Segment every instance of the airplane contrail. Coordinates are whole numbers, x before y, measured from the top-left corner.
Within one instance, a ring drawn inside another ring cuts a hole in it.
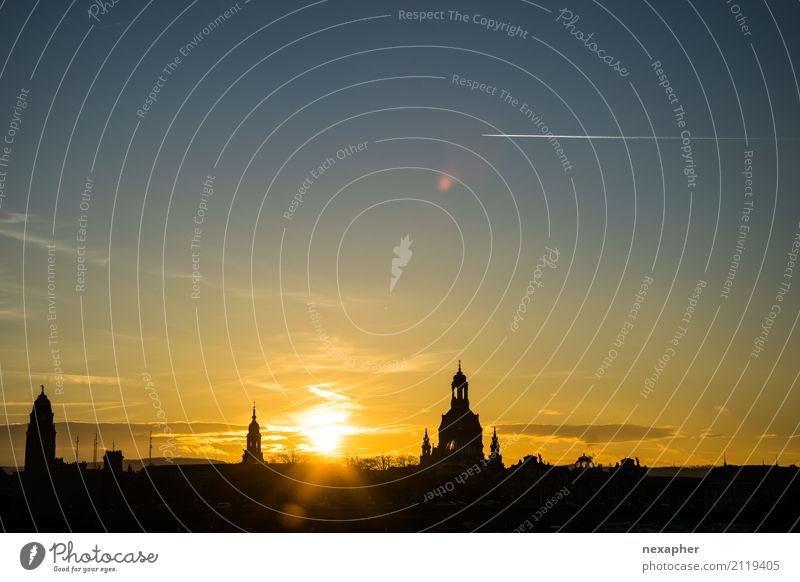
[[[685,139],[679,136],[631,136],[609,135],[592,135],[536,134],[516,134],[494,133],[483,133],[483,137],[526,138],[533,138],[548,139],[552,138],[563,139],[578,139],[591,140],[595,139],[622,140],[680,140]],[[720,137],[698,136],[691,136],[690,140],[709,140],[720,141],[724,140],[729,141],[733,140],[748,141],[795,141],[800,140],[800,138],[786,137],[767,138],[763,137]]]

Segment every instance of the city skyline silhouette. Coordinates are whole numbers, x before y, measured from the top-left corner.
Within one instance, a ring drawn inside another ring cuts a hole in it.
[[[53,411],[43,385],[32,409],[26,435],[24,470],[3,479],[0,488],[4,493],[0,511],[5,529],[24,531],[35,529],[81,531],[101,527],[108,531],[168,531],[173,528],[194,531],[608,531],[794,531],[800,526],[800,509],[794,497],[800,489],[798,466],[736,466],[727,464],[700,472],[651,473],[637,458],[625,458],[606,468],[584,452],[571,466],[555,466],[534,453],[508,467],[504,466],[500,441],[494,428],[488,456],[483,456],[482,431],[477,415],[469,409],[469,384],[460,363],[451,385],[451,407],[441,418],[436,446],[425,429],[418,458],[347,458],[338,463],[286,455],[266,461],[262,454],[262,436],[254,404],[240,463],[189,463],[184,459],[165,458],[154,465],[152,455],[135,469],[113,443],[98,466],[95,438],[92,464],[55,457]],[[182,492],[187,485],[196,499],[187,507]],[[170,518],[155,510],[156,505],[169,509]],[[331,498],[337,499],[335,511],[330,509]]]
[[[0,493],[7,497],[0,526],[23,531],[103,528],[128,531],[429,531],[788,531],[796,529],[796,468],[800,463],[798,258],[800,254],[800,93],[798,3],[580,0],[568,5],[523,0],[349,1],[97,2],[57,5],[0,1]],[[44,496],[41,509],[29,505],[33,494]]]

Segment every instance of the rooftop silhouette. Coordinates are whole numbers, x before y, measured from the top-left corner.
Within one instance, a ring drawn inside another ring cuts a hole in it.
[[[701,471],[652,472],[636,458],[625,458],[611,466],[602,466],[584,452],[572,465],[555,466],[533,453],[506,468],[500,452],[502,441],[493,428],[488,458],[483,453],[483,430],[469,403],[469,385],[460,363],[451,383],[450,409],[442,414],[436,446],[425,428],[419,464],[398,463],[383,455],[375,459],[353,458],[344,463],[320,463],[287,456],[281,462],[265,461],[261,447],[261,429],[253,406],[240,463],[169,459],[153,462],[151,448],[148,461],[128,461],[114,445],[103,453],[102,463],[68,462],[55,457],[55,429],[52,405],[43,387],[33,405],[26,435],[25,470],[14,475],[0,474],[0,517],[7,531],[551,531],[797,531],[800,519],[798,467],[771,465],[737,466],[727,463]]]

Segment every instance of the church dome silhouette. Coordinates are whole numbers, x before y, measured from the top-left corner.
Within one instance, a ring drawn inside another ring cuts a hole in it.
[[[38,413],[52,413],[52,406],[50,401],[44,391],[44,386],[41,386],[41,392],[37,397],[34,402],[34,410]]]

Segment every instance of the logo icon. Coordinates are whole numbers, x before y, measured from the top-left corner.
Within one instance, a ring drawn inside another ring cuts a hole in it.
[[[410,240],[410,235],[406,234],[400,241],[399,245],[393,248],[394,257],[391,262],[391,275],[389,287],[390,294],[392,292],[402,274],[402,268],[408,265],[413,253],[410,248],[414,240]]]
[[[27,570],[33,570],[40,566],[44,559],[46,552],[44,546],[37,542],[30,542],[23,546],[20,552],[20,562],[23,568]]]

